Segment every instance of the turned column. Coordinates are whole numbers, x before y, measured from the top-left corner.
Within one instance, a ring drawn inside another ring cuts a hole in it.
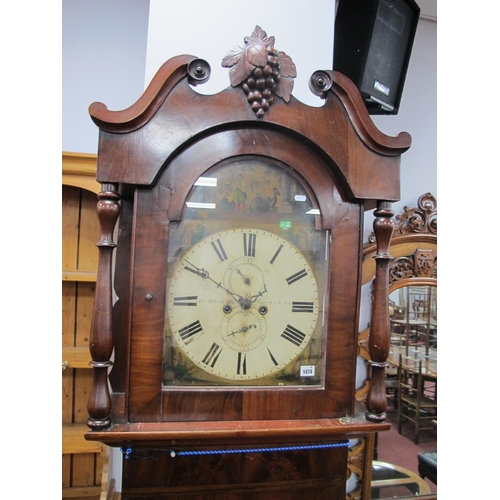
[[[376,266],[372,312],[369,339],[370,364],[372,373],[370,386],[366,401],[367,410],[365,415],[368,420],[379,422],[384,421],[386,417],[387,400],[385,386],[385,369],[390,346],[389,290],[389,266],[392,259],[389,252],[391,239],[394,229],[394,223],[392,219],[394,213],[389,202],[379,202],[374,213],[375,217],[373,226],[377,247],[375,258]]]
[[[120,197],[115,184],[102,183],[102,190],[98,195],[97,212],[101,230],[100,240],[97,244],[99,251],[99,259],[90,341],[90,351],[92,359],[90,365],[93,369],[93,383],[89,398],[87,409],[90,417],[86,424],[93,430],[103,429],[109,426],[111,422],[110,415],[112,406],[108,383],[108,372],[113,363],[110,359],[113,351],[112,324],[113,293],[112,278],[112,267],[113,251],[116,246],[113,240],[113,234],[120,208],[119,203]]]

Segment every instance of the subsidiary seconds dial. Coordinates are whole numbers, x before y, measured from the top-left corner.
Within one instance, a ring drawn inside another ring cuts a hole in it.
[[[307,347],[318,322],[318,287],[312,269],[304,255],[292,244],[274,233],[257,229],[241,228],[222,231],[200,240],[180,259],[173,273],[168,291],[167,320],[177,345],[191,362],[206,372],[222,379],[221,383],[232,381],[253,380],[271,376],[293,362]]]

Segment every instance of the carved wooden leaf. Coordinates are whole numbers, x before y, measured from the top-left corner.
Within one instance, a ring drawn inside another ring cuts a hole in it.
[[[238,85],[244,81],[253,71],[254,67],[242,58],[239,63],[232,67],[229,72],[230,83],[234,87]]]
[[[261,50],[258,46],[249,46],[244,48],[240,48],[240,51],[232,51],[225,56],[222,61],[222,66],[230,68],[229,76],[230,78],[230,82],[233,87],[238,85],[246,79],[252,72],[256,64],[254,61],[259,61],[262,59]],[[264,48],[264,50],[267,55],[267,51]]]
[[[294,82],[292,78],[288,78],[282,76],[279,81],[277,87],[275,91],[276,95],[282,98],[285,102],[289,102],[293,90]]]
[[[239,49],[241,50],[235,51],[237,50],[231,51],[223,58],[222,63],[222,67],[225,67],[230,68],[238,63],[242,55],[243,50],[240,46]]]
[[[230,78],[230,82],[233,87],[238,85],[244,81],[252,72],[256,66],[262,66],[266,65],[268,53],[267,48],[269,44],[274,43],[274,37],[268,38],[266,33],[257,25],[250,37],[245,37],[245,47],[228,53],[222,60],[222,66],[231,68],[229,74]]]
[[[240,49],[239,51],[231,51],[223,58],[222,62],[222,66],[230,68],[229,74],[230,82],[232,86],[236,86],[243,81],[246,77],[246,73],[247,69],[243,67],[243,65],[240,66],[240,61],[243,59],[244,49]]]
[[[267,37],[267,33],[259,26],[257,25],[252,33],[249,37],[245,37],[244,40],[246,44],[261,44],[265,46],[274,45],[275,37]]]
[[[255,44],[247,46],[244,51],[242,59],[245,59],[245,63],[250,64],[254,66],[264,66],[266,63],[268,54],[266,46],[261,44]]]
[[[278,61],[280,65],[280,75],[283,77],[288,77],[295,78],[297,75],[296,71],[296,67],[291,58],[284,52],[278,50]]]

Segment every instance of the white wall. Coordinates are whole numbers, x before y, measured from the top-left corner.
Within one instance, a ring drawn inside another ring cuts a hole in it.
[[[297,68],[297,77],[294,81],[293,95],[304,103],[314,106],[320,106],[323,102],[308,90],[308,81],[313,72],[319,69],[331,69],[333,48],[333,25],[335,13],[335,0],[269,0],[260,6],[256,4],[248,4],[246,8],[236,7],[234,0],[193,1],[195,2],[150,0],[150,16],[145,83],[149,83],[154,74],[165,60],[179,54],[191,54],[207,60],[211,66],[212,73],[209,82],[196,88],[199,93],[210,94],[218,92],[229,86],[228,68],[221,68],[222,58],[230,51],[244,44],[244,37],[251,35],[257,24],[269,35],[275,37],[275,48],[285,52],[291,57]],[[172,4],[176,8],[172,14]],[[164,28],[168,21],[169,29]]]
[[[98,130],[88,114],[88,107],[92,102],[99,101],[107,105],[110,110],[125,109],[138,99],[144,90],[144,79],[149,8],[149,0],[62,0],[62,151],[97,153]]]

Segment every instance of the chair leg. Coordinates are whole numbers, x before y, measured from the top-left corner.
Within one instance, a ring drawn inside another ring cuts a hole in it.
[[[401,434],[402,432],[402,410],[403,406],[402,403],[402,399],[401,388],[398,388],[398,405],[397,409],[398,419],[398,433]]]
[[[415,432],[414,443],[418,445],[419,440],[420,424],[420,407],[417,403],[417,405],[415,409]]]

